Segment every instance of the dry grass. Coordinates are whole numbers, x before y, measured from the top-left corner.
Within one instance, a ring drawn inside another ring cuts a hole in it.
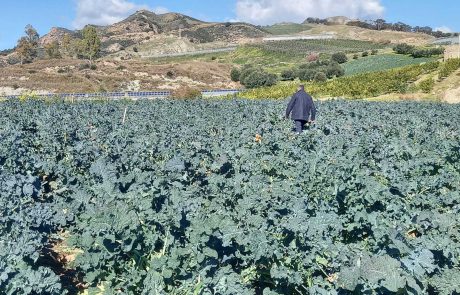
[[[311,34],[316,34],[321,35],[327,33],[334,33],[337,37],[341,38],[375,42],[406,43],[416,45],[421,45],[426,44],[434,40],[435,38],[426,34],[390,31],[378,31],[344,25],[316,25],[308,32]]]
[[[197,61],[185,61],[181,63],[159,64],[144,60],[122,61],[113,61],[101,60],[96,63],[97,70],[81,69],[81,65],[87,62],[80,60],[41,60],[31,64],[10,66],[2,69],[0,73],[0,87],[18,88],[39,91],[48,91],[60,93],[67,92],[88,92],[165,89],[176,90],[185,87],[200,89],[231,88],[240,86],[230,80],[231,65],[213,62]],[[134,89],[128,89],[130,84],[136,85]]]

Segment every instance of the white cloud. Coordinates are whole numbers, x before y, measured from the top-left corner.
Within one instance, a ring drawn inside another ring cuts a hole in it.
[[[120,21],[136,11],[142,9],[150,9],[145,5],[139,5],[126,0],[77,0],[77,14],[73,24],[74,27],[79,29],[88,24],[101,25],[106,25],[115,23]],[[165,13],[169,11],[163,7],[158,7],[150,10],[156,13]]]
[[[236,8],[237,18],[249,22],[259,24],[268,24],[287,21],[294,22],[302,22],[308,17],[318,17],[322,18],[334,16],[345,16],[353,18],[381,17],[384,11],[384,8],[380,0],[280,0],[237,0]]]
[[[453,31],[452,29],[446,26],[440,26],[442,27],[438,27],[433,30],[438,31],[440,31],[444,33],[452,33]]]

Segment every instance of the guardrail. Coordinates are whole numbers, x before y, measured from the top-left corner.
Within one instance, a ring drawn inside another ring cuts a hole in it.
[[[171,97],[171,91],[146,91],[144,92],[112,92],[90,93],[59,93],[37,94],[31,94],[31,96],[42,98],[54,98],[83,99],[137,99],[144,98],[148,99],[161,98],[166,98]],[[11,99],[23,97],[23,95],[6,95],[5,98]]]

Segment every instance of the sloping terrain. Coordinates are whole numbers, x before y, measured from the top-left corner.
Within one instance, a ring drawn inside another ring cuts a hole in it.
[[[30,64],[9,66],[7,71],[0,71],[0,95],[17,94],[30,90],[41,92],[55,92],[59,93],[76,92],[94,92],[140,90],[171,90],[180,92],[182,88],[205,89],[238,88],[238,84],[230,81],[230,72],[233,65],[202,61],[198,62],[192,61],[187,61],[179,63],[155,64],[146,60],[118,61],[111,61],[103,60],[96,62],[97,70],[89,70],[85,61],[77,60],[60,60],[42,60]]]
[[[390,43],[406,43],[416,45],[420,45],[429,43],[436,39],[435,37],[420,33],[415,33],[391,31],[379,31],[344,25],[311,25],[314,27],[308,32],[313,35],[333,34],[340,38],[357,40]]]
[[[141,10],[122,21],[108,26],[96,26],[97,30],[102,42],[102,50],[103,54],[109,54],[122,51],[132,46],[147,42],[159,36],[164,37],[169,37],[176,36],[179,40],[182,36],[190,43],[199,44],[217,42],[233,43],[255,38],[259,38],[265,36],[269,33],[253,25],[245,23],[207,23],[185,15],[177,13],[156,14],[147,10]],[[42,46],[55,41],[62,42],[63,37],[67,34],[74,38],[78,38],[81,31],[72,31],[61,28],[54,28],[39,40]]]

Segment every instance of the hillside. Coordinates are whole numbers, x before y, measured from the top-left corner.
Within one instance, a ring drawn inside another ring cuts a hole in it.
[[[102,41],[102,51],[105,55],[122,51],[131,46],[143,43],[149,43],[152,39],[157,40],[158,36],[165,37],[175,37],[178,39],[186,39],[188,43],[199,44],[216,42],[231,43],[237,43],[244,40],[263,37],[267,35],[267,32],[253,25],[245,23],[208,23],[182,14],[176,13],[156,14],[147,10],[140,10],[122,21],[108,26],[95,26]],[[40,44],[43,46],[54,41],[61,43],[65,33],[74,38],[80,37],[80,31],[73,31],[61,28],[53,28],[49,33],[40,38]]]

